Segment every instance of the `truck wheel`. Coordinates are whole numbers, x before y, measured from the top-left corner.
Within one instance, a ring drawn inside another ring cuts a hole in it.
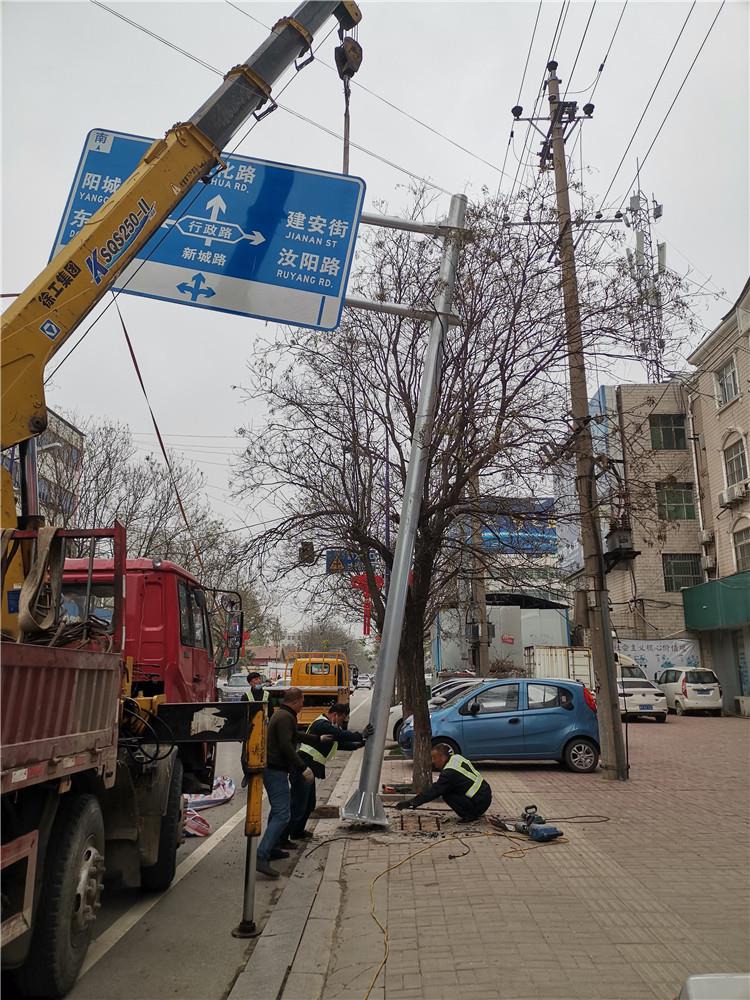
[[[77,978],[91,940],[93,925],[100,903],[104,865],[104,827],[99,801],[92,795],[73,795],[69,793],[63,798],[52,828],[45,864],[42,890],[35,919],[31,947],[26,963],[16,974],[16,982],[22,995],[28,997],[62,997],[71,989]]]
[[[160,832],[157,861],[153,865],[141,868],[141,888],[147,891],[164,891],[171,885],[176,869],[176,853],[180,838],[180,825],[182,817],[182,799],[183,765],[178,756],[174,763],[168,794],[166,811],[162,818]]]

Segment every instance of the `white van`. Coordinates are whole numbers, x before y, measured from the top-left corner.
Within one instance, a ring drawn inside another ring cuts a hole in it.
[[[706,711],[713,715],[721,716],[723,706],[723,693],[718,679],[712,670],[703,668],[694,669],[669,669],[662,672],[657,679],[657,684],[664,692],[669,710],[681,715],[695,711]]]

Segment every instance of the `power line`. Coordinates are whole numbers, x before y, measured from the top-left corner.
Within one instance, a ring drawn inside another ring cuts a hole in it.
[[[686,17],[675,40],[654,86],[638,121],[602,200],[603,205],[613,186],[621,168],[653,99],[662,80],[695,7],[697,0],[693,0]]]
[[[592,90],[588,100],[592,99],[600,81],[604,69],[620,27],[625,11],[628,5],[629,0],[625,0],[606,52],[604,58],[601,63],[598,70],[596,79]]]
[[[224,74],[217,68],[206,62],[194,54],[174,44],[166,38],[154,32],[143,25],[125,16],[98,0],[91,0],[91,2],[153,38],[219,76],[223,78]],[[351,146],[416,180],[432,188],[449,195],[453,192],[406,168],[362,145],[350,142]],[[301,113],[281,103],[277,99],[276,104],[282,110],[339,140],[343,141],[342,135]],[[245,138],[244,136],[234,149],[236,150]],[[283,93],[284,88],[278,93]]]
[[[590,25],[597,2],[597,0],[593,0],[592,6],[582,35],[570,74],[568,78],[569,83],[563,94],[563,100],[564,102],[568,94],[569,85],[572,81],[586,36]]]
[[[643,158],[640,162],[641,167],[645,164],[660,134],[670,115],[672,110],[684,87],[713,29],[713,28],[725,5],[726,0],[722,0],[721,4],[702,41],[700,46],[687,71],[650,145]],[[637,171],[633,180],[628,187],[628,192],[639,175]],[[627,196],[627,192],[621,201],[624,202]]]
[[[172,433],[166,432],[162,434],[166,438],[176,437],[181,438],[185,437],[192,439],[204,438],[241,439],[241,435],[218,434],[212,435],[202,434]],[[143,432],[131,431],[132,436],[152,436],[154,432]]]
[[[90,0],[90,2],[125,22],[131,26],[145,33],[155,40],[160,42],[166,45],[170,48],[195,62],[213,73],[223,76],[220,70],[189,51],[178,46],[150,29],[144,25],[129,18],[120,12],[98,0]]]
[[[503,174],[503,169],[434,127],[355,79],[351,79],[352,86],[367,93],[398,113],[480,162],[496,172]],[[224,0],[228,5],[261,26],[270,31],[270,27],[258,18],[241,8],[230,0]],[[338,74],[336,67],[322,58],[317,58],[317,63]]]
[[[595,93],[600,81],[608,59],[616,38],[627,7],[629,0],[624,0],[624,2],[604,56],[599,66],[591,91],[588,96],[588,103],[592,103]],[[582,130],[579,130],[575,140],[571,156],[575,154],[575,146],[580,142],[582,145]],[[583,91],[577,92],[572,92],[574,96],[580,93],[585,93],[588,88]]]
[[[179,510],[191,541],[197,559],[202,571],[206,572],[200,549],[193,533],[180,493],[169,456],[162,438],[158,423],[149,398],[132,343],[129,335],[118,303],[115,298],[115,305],[132,362],[150,414],[164,461],[167,467]]]
[[[639,166],[633,179],[628,187],[619,204],[618,211],[622,207],[633,185],[637,180],[639,171],[645,164],[684,87],[725,5],[726,0],[723,0],[707,31],[674,97],[662,120],[652,141],[645,155],[640,161]],[[600,243],[595,252],[594,261],[598,258],[614,223],[610,223],[609,227],[603,233]],[[682,27],[668,58],[668,62],[682,33],[695,4],[694,0],[687,17]],[[615,173],[615,178],[624,160],[625,153]],[[607,195],[614,184],[614,177],[607,190]],[[648,105],[652,99],[656,86],[649,99]],[[628,148],[637,131],[637,126]],[[644,119],[642,114],[638,124]],[[663,74],[663,70],[660,79]]]
[[[556,45],[561,37],[571,0],[564,0],[556,25],[545,66],[550,60]],[[519,177],[521,163],[527,151],[527,146],[532,129],[532,123],[528,122],[518,167],[507,198],[508,204],[512,201],[514,190]],[[546,70],[542,75],[542,79],[538,89],[530,117],[535,118],[538,104],[546,85]],[[531,152],[530,146],[528,152]]]
[[[539,4],[537,8],[536,16],[524,66],[521,82],[517,96],[516,105],[520,104],[521,96],[526,77],[528,67],[542,7],[543,0],[539,0]],[[506,148],[502,167],[500,172],[502,177],[506,176],[505,169],[509,150],[514,137],[514,126],[511,125],[508,141]],[[498,182],[497,198],[500,192],[501,181]]]

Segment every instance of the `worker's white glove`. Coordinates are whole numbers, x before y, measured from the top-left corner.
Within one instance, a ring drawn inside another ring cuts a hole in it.
[[[302,778],[308,783],[314,783],[315,777],[313,772],[308,766],[302,773]]]

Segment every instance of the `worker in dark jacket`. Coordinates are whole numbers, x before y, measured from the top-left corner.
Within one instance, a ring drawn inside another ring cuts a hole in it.
[[[491,804],[492,798],[490,786],[468,759],[452,751],[450,746],[441,743],[432,748],[432,767],[440,772],[440,777],[427,792],[418,794],[411,799],[400,802],[396,805],[397,809],[414,809],[427,802],[442,798],[459,817],[461,822],[470,822],[479,818],[485,813]]]
[[[270,718],[267,730],[267,749],[266,766],[263,773],[263,781],[270,805],[270,810],[265,831],[257,849],[257,871],[273,879],[279,878],[279,873],[269,864],[272,859],[289,857],[278,845],[290,821],[290,775],[299,775],[301,781],[314,783],[314,776],[307,760],[303,759],[297,752],[297,716],[303,705],[304,700],[303,693],[299,688],[291,687],[285,691],[280,705]]]
[[[374,728],[368,724],[362,732],[351,731],[345,728],[349,713],[349,705],[340,702],[330,707],[326,714],[322,714],[310,724],[298,750],[299,755],[310,767],[316,779],[326,779],[326,765],[332,762],[338,751],[351,751],[362,747]],[[312,834],[304,828],[316,805],[316,793],[315,782],[305,782],[298,772],[291,777],[291,816],[288,836],[293,840],[309,838]],[[316,736],[319,740],[329,736],[331,742],[322,746],[316,746]]]

